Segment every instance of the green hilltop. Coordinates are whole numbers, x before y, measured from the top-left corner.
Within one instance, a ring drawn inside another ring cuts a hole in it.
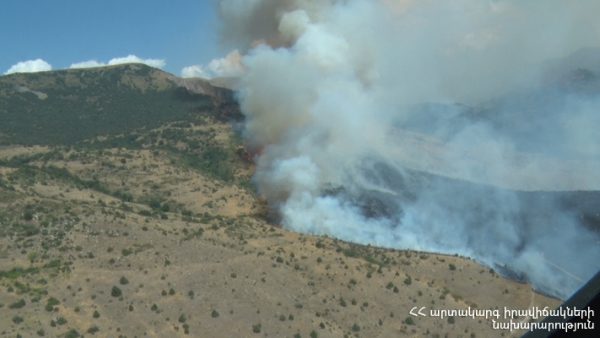
[[[116,66],[88,69],[77,69],[25,74],[13,74],[0,77],[0,145],[14,144],[31,145],[68,145],[102,135],[121,134],[142,128],[151,129],[171,121],[193,121],[200,112],[215,112],[224,109],[214,109],[230,100],[231,94],[228,90],[213,87],[201,79],[180,79],[163,71],[140,64],[128,64]]]

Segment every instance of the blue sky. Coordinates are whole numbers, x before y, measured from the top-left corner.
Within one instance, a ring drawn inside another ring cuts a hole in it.
[[[141,58],[163,59],[167,62],[164,70],[180,75],[181,68],[195,64],[204,64],[217,57],[224,55],[227,51],[219,49],[218,39],[218,20],[214,1],[208,0],[60,0],[1,0],[0,5],[0,75],[18,62],[40,58],[51,64],[54,69],[68,68],[71,64],[89,60],[95,60],[106,63],[113,58],[135,55]]]

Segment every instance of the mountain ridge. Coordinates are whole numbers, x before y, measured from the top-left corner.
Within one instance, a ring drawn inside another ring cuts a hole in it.
[[[211,86],[207,81],[200,79],[180,79],[173,75],[142,64],[126,64],[88,69],[77,69],[61,70],[39,73],[26,73],[12,74],[0,77],[0,134],[2,143],[35,144],[72,144],[85,139],[115,132],[120,133],[144,127],[153,128],[169,120],[190,121],[192,114],[202,111],[209,113],[221,112],[225,115],[219,118],[239,118],[240,114],[232,107],[232,91]],[[30,100],[34,96],[38,100]]]

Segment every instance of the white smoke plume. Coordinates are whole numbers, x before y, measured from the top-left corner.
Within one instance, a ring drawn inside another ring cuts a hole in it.
[[[221,0],[224,41],[242,50],[244,68],[238,97],[247,122],[245,132],[249,146],[258,151],[256,181],[259,191],[279,214],[283,225],[293,230],[334,236],[350,241],[385,246],[465,255],[530,281],[536,288],[565,299],[600,268],[598,195],[591,192],[583,198],[574,193],[555,193],[551,190],[600,190],[600,48],[600,21],[594,15],[600,12],[600,1],[493,1],[291,0]],[[587,208],[584,223],[573,205]]]

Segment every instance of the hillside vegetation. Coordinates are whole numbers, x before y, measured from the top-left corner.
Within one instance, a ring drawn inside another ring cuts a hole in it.
[[[211,93],[194,92],[179,84],[176,78],[159,70],[140,64],[131,64],[104,68],[84,69],[28,74],[16,74],[0,77],[0,142],[29,145],[40,144],[72,144],[99,135],[125,133],[141,128],[152,129],[170,121],[193,121],[200,112],[217,112],[221,96],[227,95],[227,91],[214,88]]]

